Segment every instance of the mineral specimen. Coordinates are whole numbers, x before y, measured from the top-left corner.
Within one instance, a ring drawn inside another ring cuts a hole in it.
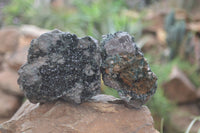
[[[105,84],[106,85],[117,90],[121,99],[128,105],[126,106],[132,107],[139,108],[148,101],[151,96],[155,93],[157,87],[156,83],[157,79],[156,75],[152,72],[147,62],[142,53],[139,49],[134,42],[134,38],[127,33],[125,32],[118,32],[114,34],[110,34],[103,36],[103,38],[100,46],[101,48],[102,62],[101,69],[102,77]]]
[[[58,99],[62,99],[66,101],[72,101],[70,102],[80,103],[89,99],[100,91],[100,65],[101,63],[100,50],[96,40],[91,37],[76,38],[78,36],[66,32],[62,32],[58,30],[54,30],[54,31],[43,34],[38,38],[34,40],[32,40],[28,55],[28,60],[26,64],[22,66],[18,72],[20,76],[18,80],[18,83],[23,90],[27,98],[33,103],[43,103],[52,101]]]

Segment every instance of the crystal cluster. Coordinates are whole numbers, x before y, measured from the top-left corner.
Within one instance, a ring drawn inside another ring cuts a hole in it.
[[[101,59],[98,45],[96,40],[91,37],[76,38],[78,37],[73,34],[62,32],[58,30],[53,31],[42,35],[40,37],[32,41],[31,44],[28,55],[28,62],[20,68],[19,72],[20,78],[19,76],[18,82],[20,86],[23,90],[27,98],[33,103],[43,103],[52,101],[58,99],[62,99],[67,101],[71,101],[76,103],[80,103],[87,100],[94,95],[100,92],[100,69]]]
[[[105,84],[106,85],[117,90],[121,99],[125,101],[127,105],[133,107],[138,108],[149,100],[150,97],[155,93],[157,86],[156,82],[157,80],[156,76],[151,70],[147,62],[139,48],[138,48],[134,42],[134,38],[127,33],[125,32],[118,32],[114,34],[110,34],[103,36],[103,38],[100,46],[101,48],[102,61],[101,69],[103,80]]]

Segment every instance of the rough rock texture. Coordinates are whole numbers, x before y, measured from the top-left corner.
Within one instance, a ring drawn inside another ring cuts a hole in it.
[[[71,101],[76,103],[80,103],[87,100],[92,96],[97,94],[100,90],[100,67],[101,61],[100,52],[96,40],[90,37],[79,38],[78,39],[76,35],[59,31],[60,30],[54,30],[54,31],[43,34],[38,38],[32,41],[31,44],[28,55],[28,62],[18,70],[20,76],[18,80],[19,85],[24,91],[26,97],[33,103],[43,103],[52,101],[60,98],[67,101]]]
[[[98,103],[90,102],[86,102],[80,105],[76,105],[64,102],[58,102],[39,105],[40,104],[33,104],[28,101],[26,101],[23,105],[13,117],[8,121],[2,124],[0,130],[3,133],[51,133],[49,132],[58,133],[118,133],[158,133],[153,126],[153,120],[150,112],[146,106],[142,106],[140,110],[124,108],[124,106],[119,104]]]
[[[123,100],[129,105],[127,106],[138,108],[149,100],[149,99],[155,92],[157,87],[156,80],[157,82],[157,78],[155,75],[151,70],[145,58],[144,58],[142,53],[138,48],[134,42],[134,38],[127,33],[125,32],[118,32],[114,34],[110,34],[103,36],[102,43],[101,41],[102,63],[101,70],[104,83],[108,86],[117,90],[122,100]]]
[[[181,103],[193,102],[197,100],[198,99],[198,95],[196,91],[195,87],[186,76],[181,70],[176,67],[174,67],[170,75],[170,80],[167,82],[163,84],[164,92],[167,97],[171,100],[176,102]]]

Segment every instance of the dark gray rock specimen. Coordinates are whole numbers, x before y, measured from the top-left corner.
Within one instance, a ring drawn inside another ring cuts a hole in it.
[[[142,53],[138,48],[134,42],[134,38],[127,33],[125,32],[118,32],[114,34],[110,34],[103,36],[103,38],[101,44],[102,64],[101,69],[103,80],[105,84],[106,85],[117,90],[122,100],[124,100],[127,105],[131,107],[140,108],[140,106],[146,103],[149,99],[155,92],[157,87],[156,83],[157,79],[156,75],[152,72],[145,58],[144,58]]]
[[[53,31],[48,33],[42,34],[39,38],[32,40],[28,55],[28,62],[20,68],[19,72],[18,72],[20,76],[18,80],[18,83],[23,90],[27,98],[33,103],[43,103],[52,101],[58,99],[63,99],[67,101],[71,101],[76,103],[80,103],[89,99],[93,96],[99,93],[100,89],[100,68],[101,60],[99,48],[96,40],[90,37],[77,38],[77,36],[73,34],[62,32],[58,30]]]

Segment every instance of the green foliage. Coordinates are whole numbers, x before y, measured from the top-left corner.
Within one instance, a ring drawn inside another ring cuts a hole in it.
[[[166,16],[165,21],[165,29],[167,33],[167,37],[166,40],[168,44],[168,46],[170,49],[170,59],[171,59],[175,58],[179,51],[180,47],[185,35],[186,25],[184,21],[179,21],[175,20],[175,16],[173,11],[171,12]]]
[[[4,7],[3,11],[4,15],[4,19],[5,23],[11,25],[9,24],[14,24],[18,25],[24,23],[28,23],[30,18],[34,15],[34,11],[33,4],[34,0],[12,0],[10,4],[8,6]]]
[[[171,12],[166,16],[164,26],[166,31],[168,32],[172,25],[174,25],[174,24],[176,20],[175,19],[175,14],[173,10],[172,12]]]
[[[186,0],[179,0],[178,2],[177,0],[178,7],[182,9],[187,10],[189,12],[191,12],[194,8],[195,10],[195,6],[199,7],[197,5],[199,4],[198,1],[194,0],[184,1]]]
[[[188,62],[179,58],[176,58],[169,62],[164,64],[161,64],[157,62],[155,62],[157,57],[154,55],[145,55],[145,56],[149,62],[151,68],[153,72],[157,75],[158,79],[158,88],[155,94],[147,104],[153,115],[154,117],[155,115],[157,119],[155,122],[156,127],[158,128],[161,126],[159,120],[160,118],[160,122],[163,118],[164,120],[164,126],[169,125],[169,113],[174,110],[172,109],[176,106],[168,100],[164,95],[163,91],[162,84],[168,80],[169,80],[169,75],[171,72],[173,67],[176,66],[181,69],[196,86],[200,86],[200,82],[199,75],[195,72],[197,67],[198,66],[192,65]]]
[[[195,86],[198,87],[200,86],[200,80],[199,75],[196,71],[198,66],[197,65],[193,65],[188,62],[188,61],[180,59],[181,58],[177,58],[175,59],[174,59],[172,63],[173,65],[177,65],[188,77]]]
[[[198,67],[198,65],[193,65],[189,63],[189,62],[178,57],[169,62],[162,64],[155,62],[156,58],[155,56],[149,55],[145,55],[145,56],[148,60],[150,65],[153,72],[155,72],[158,78],[158,86],[162,85],[162,83],[168,80],[169,74],[170,74],[173,67],[174,66],[176,66],[182,70],[188,77],[195,86],[198,87],[200,86],[200,80],[199,75],[196,71]]]
[[[166,121],[168,118],[169,113],[172,108],[172,106],[166,97],[164,96],[163,89],[159,88],[158,88],[156,93],[151,99],[148,103],[147,105],[150,109],[152,111],[153,115],[156,115],[160,117],[160,118],[164,118]]]
[[[132,17],[123,12],[127,11],[126,10],[125,2],[122,0],[104,0],[86,1],[74,0],[72,8],[65,8],[61,10],[56,10],[50,6],[40,7],[34,8],[33,4],[34,0],[13,0],[10,5],[6,6],[4,12],[5,19],[4,24],[32,24],[38,26],[42,28],[53,29],[57,28],[58,29],[75,33],[79,36],[89,35],[99,39],[103,34],[112,33],[118,31],[126,31],[136,36],[136,38],[140,36],[143,27],[143,23],[141,21],[142,14],[137,17]],[[16,23],[15,20],[19,20]]]
[[[101,82],[101,89],[103,94],[111,95],[117,98],[119,98],[119,96],[117,90],[116,90],[105,85],[104,84],[102,80]]]
[[[158,79],[158,86],[157,90],[155,94],[147,104],[147,105],[150,109],[153,115],[159,117],[161,119],[163,118],[164,120],[168,122],[169,118],[169,113],[172,109],[173,107],[172,103],[170,103],[168,99],[164,96],[163,88],[162,87],[162,83],[167,80],[171,70],[172,66],[172,64],[170,64],[163,66],[154,64],[155,65],[151,64],[153,65],[150,65],[153,72],[157,75]]]
[[[161,119],[161,120],[160,133],[163,133],[164,123],[164,118]]]
[[[69,12],[63,12],[55,10],[52,9],[48,7],[44,9],[44,8],[40,7],[39,8],[36,12],[37,15],[34,16],[34,19],[32,19],[31,18],[30,23],[38,26],[44,28],[49,29],[53,29],[58,28],[56,29],[71,31],[74,26],[75,25],[81,22],[76,21],[77,18],[74,15],[73,17],[73,13]],[[76,29],[75,27],[74,29]],[[80,29],[79,31],[81,31]]]
[[[98,0],[89,2],[85,1],[75,0],[74,6],[75,5],[77,9],[77,15],[79,19],[78,22],[80,22],[80,25],[79,25],[82,30],[83,28],[85,32],[86,30],[86,34],[99,38],[103,34],[107,33],[114,30],[112,19],[113,14],[114,15],[118,15],[123,7],[123,1],[121,0],[117,1],[109,0],[110,1],[104,0]],[[111,7],[113,8],[110,8]]]
[[[84,33],[95,37],[96,38],[100,38],[102,34],[113,33],[117,31],[126,31],[132,34],[139,35],[143,27],[142,23],[140,22],[140,18],[134,18],[126,15],[122,12],[126,10],[125,3],[123,0],[114,1],[116,0],[98,0],[89,2],[89,3],[85,1],[75,0],[75,5],[77,9],[77,15],[79,19],[78,22],[81,22],[79,26],[82,30],[83,28],[86,33]]]

